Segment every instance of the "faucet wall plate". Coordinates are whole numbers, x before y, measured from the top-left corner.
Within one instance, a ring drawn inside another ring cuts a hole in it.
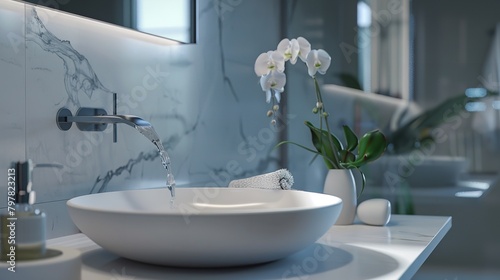
[[[116,123],[122,123],[128,125],[137,129],[139,127],[151,127],[151,124],[139,117],[132,115],[108,115],[105,109],[97,108],[93,108],[83,107],[79,108],[75,116],[73,116],[70,110],[66,108],[59,109],[56,116],[56,123],[59,129],[66,131],[70,129],[73,122],[76,123],[78,129],[82,131],[104,131],[109,123],[113,125],[113,142],[116,142]],[[113,112],[116,112],[116,95],[114,95],[113,102],[114,100]]]
[[[72,114],[70,110],[66,108],[60,108],[57,113],[56,116],[56,123],[59,129],[65,131],[69,130],[71,128],[72,124],[72,122],[68,122],[67,119],[67,118],[72,116]]]
[[[107,128],[107,123],[85,123],[77,122],[76,124],[80,131],[103,131]],[[76,116],[103,116],[107,115],[107,113],[104,109],[96,108],[89,108],[83,107],[79,109],[78,110]]]
[[[66,108],[62,108],[58,110],[56,117],[56,122],[59,129],[66,131],[70,129],[74,120],[74,118],[70,110]],[[78,122],[77,120],[76,124],[79,130],[84,131],[104,131],[107,127],[107,123],[93,122]],[[106,110],[99,108],[89,108],[83,107],[78,110],[75,117],[83,117],[103,116],[107,115]]]
[[[107,116],[107,112],[103,109],[99,108],[91,108],[83,107],[79,109],[74,117],[70,110],[64,107],[59,109],[56,116],[56,123],[59,129],[63,131],[68,131],[71,127],[73,122],[76,122],[79,130],[84,131],[104,131],[107,127],[107,123],[112,123],[113,129],[113,142],[117,143],[117,122],[123,122],[131,125],[129,121],[132,117],[136,119],[141,119],[134,116],[122,116],[122,120],[116,118],[117,114],[117,94],[113,93],[113,116]],[[132,126],[137,125],[132,122]]]

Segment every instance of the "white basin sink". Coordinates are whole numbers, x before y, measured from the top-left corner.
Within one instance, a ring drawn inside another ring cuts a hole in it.
[[[122,257],[152,264],[189,267],[216,267],[255,264],[280,259],[306,248],[322,236],[335,222],[340,212],[342,203],[340,198],[329,195],[293,190],[234,189],[230,188],[177,188],[174,206],[170,202],[170,195],[168,189],[152,189],[132,190],[85,195],[71,199],[67,202],[70,215],[77,227],[92,240],[105,249]]]

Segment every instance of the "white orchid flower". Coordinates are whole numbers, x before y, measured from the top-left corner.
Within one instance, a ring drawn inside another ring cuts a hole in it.
[[[300,59],[304,62],[306,62],[306,58],[309,53],[311,50],[311,45],[306,39],[302,37],[298,37],[297,40],[299,47],[299,51],[298,55]]]
[[[277,52],[279,52],[283,56],[285,61],[289,61],[293,64],[295,64],[300,50],[299,42],[295,39],[290,40],[286,38],[282,40],[281,40],[277,47]]]
[[[312,77],[316,76],[316,72],[319,72],[321,74],[325,74],[330,65],[331,61],[331,58],[327,52],[321,49],[317,50],[314,50],[310,51],[306,58],[306,62],[308,69],[308,74]]]
[[[278,103],[280,102],[281,94],[284,90],[284,87],[286,83],[286,76],[284,73],[276,71],[271,71],[268,75],[261,76],[260,83],[262,90],[266,92],[266,103],[270,103],[273,92],[276,99]]]
[[[255,62],[254,70],[257,76],[263,76],[268,74],[273,71],[284,72],[284,65],[285,61],[283,55],[276,51],[268,51],[267,53],[263,53],[258,56]]]

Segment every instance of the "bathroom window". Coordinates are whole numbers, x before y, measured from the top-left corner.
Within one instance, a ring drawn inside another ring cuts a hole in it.
[[[192,23],[192,12],[194,9],[194,1],[186,0],[134,0],[136,18],[136,27],[143,32],[154,34],[183,42],[193,42],[192,37],[194,25]]]
[[[360,80],[363,90],[389,96],[410,100],[413,98],[410,87],[410,12],[410,0],[359,0],[357,6],[359,70]]]
[[[371,92],[371,57],[370,36],[366,36],[369,34],[369,29],[372,23],[372,18],[371,9],[369,5],[364,1],[359,1],[357,7],[357,24],[360,31],[358,33],[358,40],[363,43],[364,48],[359,48],[359,79],[362,86],[362,89],[368,92]]]

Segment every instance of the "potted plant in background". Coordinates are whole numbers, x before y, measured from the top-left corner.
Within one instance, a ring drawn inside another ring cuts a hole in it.
[[[299,37],[295,40],[284,39],[278,44],[277,49],[260,54],[257,58],[255,64],[255,72],[260,78],[261,89],[266,93],[266,102],[271,104],[271,108],[266,114],[272,119],[271,123],[276,124],[276,115],[279,110],[279,102],[286,83],[285,62],[290,62],[293,66],[299,59],[306,63],[308,73],[314,82],[315,105],[311,111],[318,116],[319,124],[318,128],[309,121],[305,121],[305,125],[309,128],[314,149],[291,141],[282,141],[277,145],[293,144],[323,158],[325,165],[329,169],[324,185],[324,193],[340,197],[343,202],[343,208],[336,224],[350,224],[354,221],[357,203],[357,194],[352,169],[358,170],[362,178],[362,188],[360,194],[364,188],[366,179],[359,168],[364,165],[379,158],[385,151],[387,144],[384,134],[379,130],[374,130],[365,134],[359,139],[349,127],[344,125],[343,130],[345,141],[345,145],[332,133],[328,120],[329,114],[326,110],[319,84],[316,77],[317,73],[325,74],[331,64],[331,58],[327,52],[321,49],[317,50],[311,50],[311,45],[305,38]]]
[[[421,188],[450,187],[456,186],[461,176],[467,169],[468,161],[465,156],[457,156],[458,152],[451,147],[448,151],[448,155],[443,153],[445,147],[444,143],[456,140],[454,133],[471,115],[485,113],[481,110],[477,111],[468,109],[470,105],[479,104],[494,108],[494,99],[499,96],[498,92],[494,92],[484,88],[468,88],[464,92],[448,98],[435,106],[423,111],[415,102],[401,100],[399,108],[394,107],[394,113],[390,120],[378,119],[378,113],[368,114],[371,122],[383,127],[387,137],[388,147],[384,156],[374,164],[363,170],[368,174],[371,185],[398,189],[395,199],[395,212],[399,214],[414,214],[414,210],[410,188]],[[342,72],[339,76],[345,86],[361,92],[362,88],[356,77]],[[363,97],[376,94],[364,92],[355,99],[358,105],[370,112],[370,108],[377,106],[373,99]],[[482,121],[475,121],[476,125],[482,125]]]

